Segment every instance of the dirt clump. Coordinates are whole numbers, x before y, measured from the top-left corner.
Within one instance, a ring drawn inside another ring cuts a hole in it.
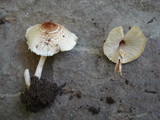
[[[93,107],[89,107],[88,110],[90,112],[94,115],[99,114],[100,110],[100,108],[96,109],[98,108]]]
[[[31,84],[29,88],[28,89],[26,88],[25,92],[22,93],[20,99],[21,97],[21,102],[26,105],[26,109],[29,111],[33,112],[37,112],[49,105],[52,101],[53,103],[55,99],[58,94],[62,93],[62,87],[64,87],[64,85],[63,85],[59,87],[58,87],[56,83],[52,83],[48,81],[45,79],[39,79],[38,77],[34,76],[35,77],[31,77]]]

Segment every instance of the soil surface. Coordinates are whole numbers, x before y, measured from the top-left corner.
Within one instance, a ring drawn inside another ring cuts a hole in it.
[[[0,73],[0,120],[160,120],[160,115],[160,48],[160,1],[158,0],[0,0]],[[79,39],[73,50],[66,52],[59,53],[51,57],[47,57],[44,67],[42,77],[53,83],[60,85],[66,82],[67,83],[65,89],[73,88],[74,93],[68,93],[61,96],[57,96],[53,103],[36,113],[34,113],[27,111],[25,105],[21,103],[20,95],[25,89],[24,74],[24,70],[28,68],[32,76],[34,73],[40,57],[30,51],[26,43],[25,33],[28,28],[36,24],[45,22],[55,22],[65,26],[68,29],[77,35]],[[134,61],[123,65],[122,68],[123,77],[117,75],[114,71],[115,64],[108,60],[103,51],[103,45],[110,31],[114,28],[122,25],[125,34],[132,26],[139,26],[143,32],[147,39],[146,47],[142,55]],[[100,108],[100,112],[94,116],[85,105],[91,106],[97,109]],[[111,97],[116,101],[112,104],[107,103],[106,97]],[[79,90],[82,94],[75,95]],[[69,96],[73,96],[71,101]]]

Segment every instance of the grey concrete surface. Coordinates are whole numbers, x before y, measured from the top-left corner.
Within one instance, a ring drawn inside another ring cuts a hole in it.
[[[16,20],[5,22],[0,24],[0,120],[160,120],[160,69],[159,65],[160,61],[160,0],[0,0],[0,18],[12,17]],[[30,51],[27,47],[26,40],[24,36],[27,28],[38,23],[46,22],[47,21],[53,21],[63,25],[79,37],[78,43],[73,50],[69,52],[59,53],[52,57],[48,57],[45,65],[42,77],[53,81],[59,84],[66,82],[67,84],[65,88],[73,88],[75,92],[66,94],[58,97],[52,105],[37,113],[31,113],[26,111],[24,106],[20,101],[20,93],[25,89],[25,85],[23,75],[25,68],[29,68],[33,76],[39,57]],[[147,38],[147,44],[144,53],[136,60],[123,66],[123,78],[113,72],[115,65],[107,59],[102,50],[103,43],[111,29],[118,26],[122,26],[127,32],[130,26],[139,26],[142,30]],[[89,105],[100,109],[99,114],[93,115],[88,110]],[[73,97],[73,99],[69,99],[71,95],[76,93],[78,91],[82,91],[82,98]],[[106,103],[105,98],[111,96],[115,101],[114,105]]]

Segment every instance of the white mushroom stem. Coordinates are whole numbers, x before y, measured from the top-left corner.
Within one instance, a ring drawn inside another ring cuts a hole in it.
[[[29,69],[25,69],[24,73],[24,77],[27,88],[29,88],[31,83],[30,80],[31,82],[30,77]]]
[[[45,60],[46,60],[47,56],[41,56],[38,64],[35,72],[35,76],[37,76],[40,80],[42,72]]]
[[[116,64],[115,68],[115,72],[119,73],[122,77],[122,67],[121,58],[119,58]]]
[[[122,61],[123,57],[125,54],[122,48],[119,48],[119,57],[115,67],[115,72],[119,73],[122,77]]]

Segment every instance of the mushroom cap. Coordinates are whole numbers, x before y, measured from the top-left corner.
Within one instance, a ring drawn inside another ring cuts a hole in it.
[[[65,27],[61,25],[56,23],[46,22],[47,23],[39,24],[35,25],[29,28],[29,30],[28,28],[25,36],[27,39],[27,43],[29,47],[30,50],[38,55],[45,56],[51,56],[59,52],[60,51],[68,51],[72,49],[76,44],[76,42],[78,38],[75,34],[66,29]]]
[[[124,37],[124,35],[122,26],[118,27],[117,27],[113,29],[112,29],[108,36],[108,37],[104,44],[103,49],[104,53],[108,58],[110,60],[115,63],[117,63],[118,59],[121,57],[122,57],[121,62],[122,63],[127,63],[132,61],[139,57],[143,52],[146,44],[146,39],[144,35],[140,29],[138,28],[140,27],[132,27]],[[120,52],[123,51],[123,53]],[[122,56],[120,55],[123,55],[123,58]]]

